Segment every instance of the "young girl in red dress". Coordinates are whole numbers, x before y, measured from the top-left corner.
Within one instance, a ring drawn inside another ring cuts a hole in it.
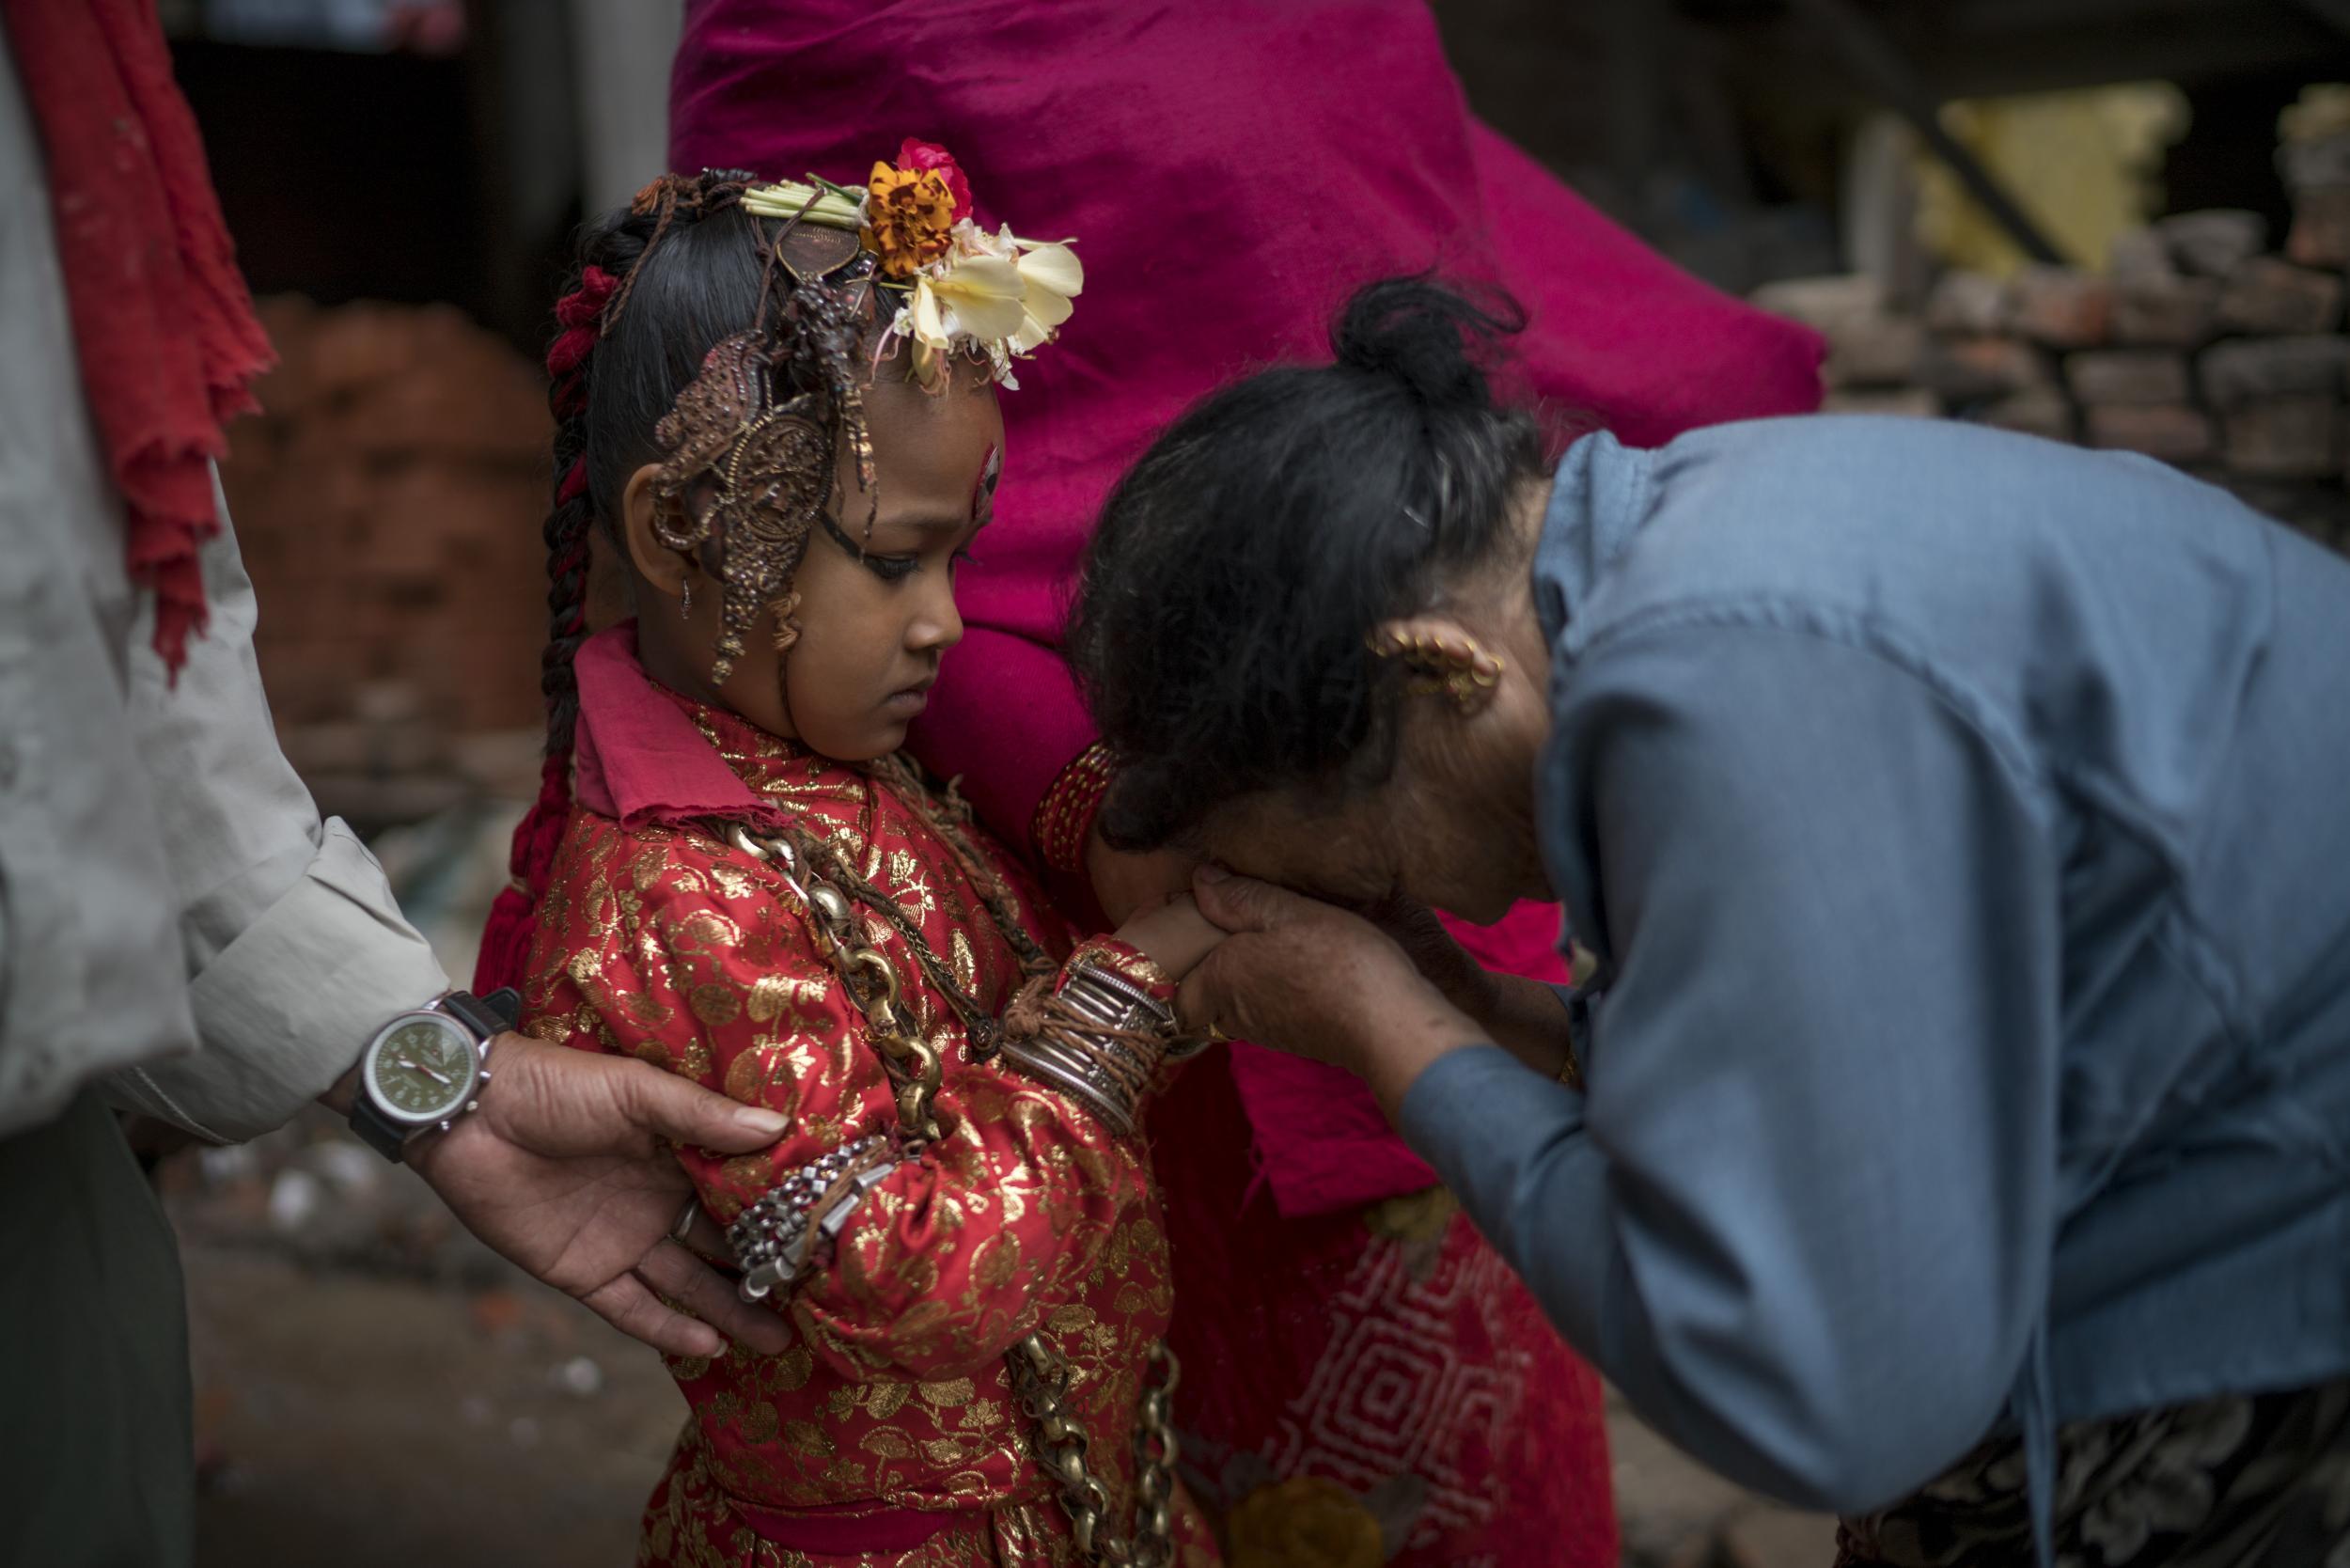
[[[1217,938],[1194,909],[1172,902],[1082,943],[1010,854],[897,750],[961,630],[953,576],[986,525],[1003,441],[995,388],[1064,320],[1083,281],[1073,252],[977,227],[964,177],[942,149],[911,142],[861,188],[669,176],[588,233],[553,354],[558,487],[548,526],[555,633],[544,666],[551,717],[546,791],[517,845],[522,890],[494,916],[486,964],[526,958],[527,1028],[546,1039],[649,1059],[784,1118],[774,1147],[746,1158],[678,1151],[697,1192],[673,1235],[743,1269],[743,1290],[788,1314],[790,1350],[672,1363],[693,1413],[645,1517],[640,1564],[1213,1564],[1215,1550],[1173,1477],[1168,1255],[1139,1122],[1176,1041],[1171,982]],[[583,638],[591,529],[623,567],[636,619]]]

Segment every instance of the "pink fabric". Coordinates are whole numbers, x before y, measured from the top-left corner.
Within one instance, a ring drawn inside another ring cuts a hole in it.
[[[1092,735],[1056,645],[1075,566],[1107,488],[1169,418],[1224,380],[1274,360],[1325,357],[1327,321],[1353,289],[1375,277],[1428,268],[1508,288],[1531,313],[1516,353],[1526,386],[1559,413],[1594,418],[1632,444],[1657,444],[1694,425],[1815,408],[1821,341],[1680,274],[1468,113],[1422,0],[940,0],[876,7],[869,0],[690,0],[672,83],[670,165],[856,180],[905,133],[945,144],[970,173],[979,218],[1040,239],[1076,237],[1089,281],[1073,320],[1004,400],[1008,461],[990,526],[957,592],[971,635],[949,660],[911,744],[937,773],[960,776],[985,821],[1022,844],[1043,790]],[[1283,1214],[1331,1212],[1428,1186],[1433,1175],[1388,1132],[1360,1085],[1325,1068],[1254,1049],[1235,1051],[1234,1071],[1269,1185]],[[1560,979],[1556,910],[1538,909],[1464,937],[1487,964]]]
[[[1009,842],[1035,851],[1028,829],[1038,804],[1064,767],[1093,742],[1096,734],[1069,667],[1055,648],[976,620],[968,605],[962,605],[968,622],[964,641],[945,659],[926,710],[909,740],[914,751],[941,776],[959,777],[960,789],[980,818]],[[1092,909],[1090,890],[1070,876],[1049,877],[1050,891],[1072,913]],[[999,533],[1010,536],[1018,525],[1005,524],[999,513],[973,547],[980,559],[963,569],[964,574],[980,571]],[[1004,398],[1008,420],[1024,391]],[[959,604],[967,576],[958,576]]]

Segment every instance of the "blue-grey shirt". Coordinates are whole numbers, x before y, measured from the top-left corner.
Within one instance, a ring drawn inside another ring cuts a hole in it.
[[[1561,463],[1532,578],[1553,654],[1553,732],[1536,779],[1545,862],[1576,934],[1601,960],[1584,1047],[1587,1094],[1546,1083],[1491,1047],[1445,1057],[1411,1090],[1402,1129],[1530,1284],[1566,1336],[1670,1437],[1734,1479],[1803,1503],[1856,1512],[1915,1490],[2009,1418],[2044,1459],[2051,1423],[2350,1373],[2350,564],[2159,464],[1944,423],[1811,416],[1709,429],[1650,453],[1587,437]]]

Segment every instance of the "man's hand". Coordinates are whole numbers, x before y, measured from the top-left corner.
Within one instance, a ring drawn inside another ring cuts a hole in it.
[[[789,1125],[779,1113],[744,1105],[645,1063],[582,1052],[510,1033],[497,1037],[488,1057],[492,1076],[476,1112],[458,1121],[448,1133],[415,1140],[407,1159],[469,1230],[534,1277],[578,1298],[619,1329],[669,1355],[710,1356],[723,1352],[727,1337],[771,1355],[789,1347],[789,1331],[778,1314],[740,1301],[728,1280],[666,1235],[692,1189],[667,1141],[745,1154],[772,1144]]]
[[[1211,867],[1200,871],[1195,890],[1201,913],[1230,934],[1194,969],[1178,994],[1183,1020],[1340,1066],[1366,1079],[1391,1117],[1413,1082],[1439,1055],[1485,1040],[1484,1031],[1423,977],[1399,944],[1365,918],[1340,908]]]

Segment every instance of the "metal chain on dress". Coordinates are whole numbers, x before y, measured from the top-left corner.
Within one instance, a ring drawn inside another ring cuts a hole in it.
[[[812,840],[802,844],[803,857],[810,869],[883,919],[904,940],[929,981],[945,996],[965,1028],[970,1059],[982,1060],[994,1055],[1000,1046],[1001,1023],[960,984],[947,962],[930,946],[916,924],[891,897],[857,875],[835,845]],[[1024,964],[1023,974],[1034,974]]]
[[[885,778],[948,847],[972,878],[991,922],[1016,955],[1023,975],[1032,981],[1057,974],[1059,966],[1020,922],[1012,894],[1000,874],[962,830],[968,817],[948,788],[948,801],[936,803],[911,764],[893,755],[874,764],[875,778]],[[948,963],[931,947],[918,927],[891,896],[859,876],[838,846],[815,838],[795,839],[801,862],[811,876],[820,874],[898,931],[933,987],[945,996],[965,1028],[968,1058],[984,1061],[996,1054],[1002,1043],[1002,1023],[961,986]],[[719,823],[716,830],[731,841],[738,824]]]
[[[1171,1400],[1180,1379],[1180,1363],[1163,1342],[1152,1349],[1152,1363],[1166,1366],[1162,1382],[1143,1391],[1133,1442],[1136,1478],[1135,1533],[1127,1539],[1104,1528],[1109,1502],[1106,1487],[1091,1471],[1088,1461],[1089,1438],[1066,1412],[1072,1375],[1067,1364],[1038,1336],[1032,1335],[1016,1344],[1007,1356],[1013,1392],[1036,1428],[1031,1443],[1041,1467],[1057,1482],[1077,1549],[1089,1561],[1119,1568],[1166,1568],[1173,1560],[1173,1490],[1180,1448],[1171,1415]]]
[[[891,1078],[904,1153],[911,1157],[941,1135],[932,1107],[943,1075],[939,1050],[915,1028],[904,1007],[897,970],[885,954],[867,941],[846,897],[835,886],[811,875],[804,885],[799,874],[812,857],[810,845],[795,837],[760,837],[739,823],[730,825],[726,838],[734,847],[773,868],[805,906],[821,947],[869,1025],[869,1036]]]
[[[1165,1568],[1172,1562],[1172,1481],[1180,1450],[1171,1417],[1171,1398],[1181,1372],[1164,1342],[1153,1347],[1152,1361],[1167,1368],[1162,1383],[1143,1391],[1134,1441],[1136,1469],[1136,1529],[1130,1540],[1104,1528],[1110,1498],[1088,1463],[1088,1437],[1067,1413],[1071,1370],[1039,1333],[1017,1341],[1005,1356],[1010,1386],[1035,1426],[1030,1444],[1041,1468],[1057,1483],[1080,1557],[1104,1568]],[[833,966],[869,1023],[870,1036],[893,1082],[902,1151],[909,1158],[941,1135],[932,1108],[942,1074],[940,1052],[907,1026],[899,977],[887,957],[863,939],[847,895],[812,872],[820,855],[831,873],[846,869],[801,835],[755,836],[744,823],[724,823],[725,841],[775,870],[803,904]],[[857,889],[890,902],[891,925],[904,935],[914,923],[877,889]],[[936,958],[917,936],[908,937],[916,955]],[[990,913],[1001,923],[1009,911],[989,899]],[[1026,933],[1015,950],[1042,948]]]

